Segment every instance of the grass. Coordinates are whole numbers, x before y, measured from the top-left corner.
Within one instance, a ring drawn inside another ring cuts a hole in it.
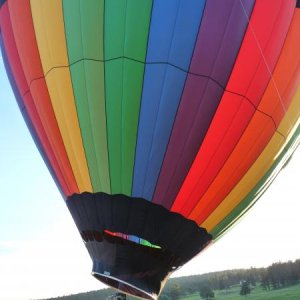
[[[300,300],[300,283],[289,287],[276,290],[265,291],[259,286],[253,288],[250,294],[246,296],[242,296],[239,294],[240,288],[239,286],[233,287],[227,290],[219,291],[215,291],[215,296],[214,300]],[[200,296],[196,294],[179,299],[182,300],[201,300]]]

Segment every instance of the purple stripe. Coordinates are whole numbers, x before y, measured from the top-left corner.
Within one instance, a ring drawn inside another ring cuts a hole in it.
[[[148,64],[145,68],[142,99],[139,119],[138,136],[136,150],[132,195],[136,197],[141,197],[148,200],[152,200],[157,181],[173,126],[187,76],[187,73],[177,67],[188,70],[191,62],[201,20],[205,2],[197,0],[182,0],[178,1],[170,0],[155,1],[153,7],[147,54],[147,60],[158,64]],[[174,64],[169,65],[165,63]]]
[[[0,9],[2,6],[6,1],[7,0],[0,0]]]
[[[251,14],[254,2],[254,0],[241,2],[236,0],[225,1],[211,0],[207,2],[192,62],[184,91],[164,161],[159,178],[154,197],[154,202],[162,204],[167,208],[171,207],[182,184],[190,168],[202,142],[221,99],[243,39],[248,23],[248,18]]]

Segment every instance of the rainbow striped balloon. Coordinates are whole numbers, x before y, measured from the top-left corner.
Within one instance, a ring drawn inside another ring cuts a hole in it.
[[[299,144],[300,90],[299,86],[300,22],[299,1],[289,0],[229,0],[225,1],[213,0],[50,0],[2,0],[0,14],[1,46],[8,74],[23,116],[52,175],[65,198],[84,193],[121,194],[133,198],[142,198],[196,223],[207,230],[214,240],[220,236],[251,207],[269,185]],[[155,245],[155,251],[164,248],[150,235],[104,227],[101,238],[110,234],[145,246]],[[138,296],[154,299],[150,291]],[[129,293],[134,291],[106,282]],[[90,240],[86,230],[81,229],[86,240]]]

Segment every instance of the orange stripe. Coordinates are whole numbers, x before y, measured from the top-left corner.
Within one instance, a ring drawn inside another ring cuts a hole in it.
[[[289,106],[293,95],[299,84],[300,78],[300,74],[299,70],[300,66],[300,25],[300,10],[296,8],[295,12],[284,47],[281,54],[281,58],[278,62],[273,77],[273,79],[264,95],[265,100],[259,105],[259,109],[272,116],[277,126],[280,122]],[[279,98],[278,91],[281,96]]]
[[[281,55],[274,72],[273,77],[269,84],[260,104],[259,108],[263,113],[257,111],[251,121],[240,141],[222,169],[189,216],[198,223],[202,223],[229,193],[244,175],[263,150],[275,132],[275,128],[274,121],[264,113],[273,117],[277,127],[284,116],[283,104],[287,109],[289,105],[296,88],[299,84],[299,61],[300,45],[299,41],[300,31],[300,13],[298,9],[294,15]]]
[[[19,57],[16,46],[12,30],[10,18],[7,3],[5,3],[0,12],[0,23],[3,40],[5,47],[5,51],[10,67],[11,73],[13,76],[18,89],[19,95],[27,94],[21,99],[19,99],[20,103],[25,109],[26,112],[23,112],[24,118],[30,130],[33,130],[32,135],[48,167],[53,172],[51,172],[64,195],[70,194],[70,192],[59,167],[56,159],[50,146],[39,117],[36,111],[24,74]],[[36,137],[38,137],[38,141],[36,141]],[[44,157],[45,154],[48,157]]]
[[[300,110],[300,86],[299,86],[286,115],[280,124],[279,131],[285,134],[284,135],[289,137],[284,141],[283,137],[276,132],[266,147],[263,152],[238,184],[234,188],[231,192],[209,216],[201,225],[201,227],[205,227],[209,232],[222,221],[226,216],[230,214],[235,207],[244,199],[259,182],[259,181],[272,166],[278,155],[280,155],[289,140],[294,133],[299,124]]]
[[[64,178],[64,180],[67,184],[70,194],[79,192],[63,143],[61,136],[55,117],[46,84],[44,79],[38,50],[35,38],[29,1],[23,0],[13,0],[8,2],[12,25],[16,43],[20,59],[27,82],[30,88],[36,110],[38,113],[43,127],[49,140],[49,142]]]
[[[172,210],[188,216],[214,180],[224,165],[244,133],[256,110],[269,83],[271,76],[270,71],[273,71],[279,58],[282,49],[293,17],[294,9],[294,3],[291,1],[278,1],[271,6],[265,1],[261,1],[256,3],[251,17],[250,24],[248,28],[227,86],[209,129],[195,159],[188,175],[173,205]],[[261,54],[262,50],[265,54],[264,60]],[[264,62],[268,61],[268,67]]]
[[[80,192],[93,190],[91,182],[80,129],[75,102],[71,77],[69,67],[69,63],[65,37],[63,11],[61,0],[42,1],[32,0],[30,2],[34,29],[44,74],[46,74],[45,79],[56,119],[69,160]]]

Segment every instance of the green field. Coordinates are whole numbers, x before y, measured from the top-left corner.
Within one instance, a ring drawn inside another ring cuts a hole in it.
[[[215,295],[214,300],[244,300],[242,299],[249,300],[300,300],[300,283],[289,287],[276,290],[265,291],[260,287],[258,286],[252,289],[251,294],[244,296],[239,296],[240,287],[233,287],[227,290],[219,291],[214,291]],[[188,296],[180,299],[181,300],[199,300],[201,299],[199,295],[195,294],[195,295]]]

